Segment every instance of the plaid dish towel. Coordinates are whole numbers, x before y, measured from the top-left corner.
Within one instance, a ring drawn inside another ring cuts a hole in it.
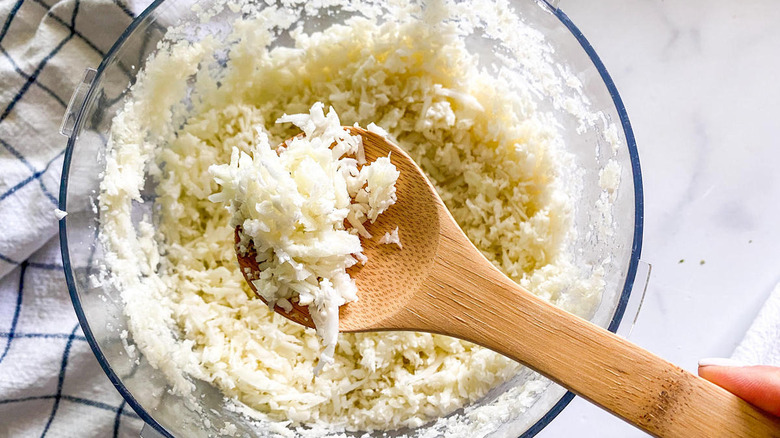
[[[143,423],[113,387],[98,364],[80,329],[71,304],[64,278],[58,244],[55,210],[66,139],[57,132],[71,94],[87,67],[95,68],[120,34],[146,4],[128,4],[115,0],[1,0],[0,8],[0,437],[137,437]]]

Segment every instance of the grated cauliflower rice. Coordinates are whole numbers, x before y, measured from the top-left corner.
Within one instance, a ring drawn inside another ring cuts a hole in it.
[[[372,222],[396,201],[395,186],[399,173],[387,157],[381,157],[370,163],[366,162],[361,135],[352,135],[341,123],[332,107],[325,116],[322,102],[316,102],[307,114],[285,115],[275,123],[291,122],[303,131],[304,135],[291,138],[274,150],[262,129],[258,130],[255,145],[250,155],[233,148],[229,164],[209,166],[209,171],[222,190],[208,197],[210,201],[226,203],[231,214],[230,227],[238,227],[239,245],[238,253],[242,256],[254,255],[259,271],[247,272],[258,295],[264,299],[272,310],[276,305],[288,312],[292,310],[292,300],[303,306],[307,306],[318,335],[322,338],[324,348],[314,372],[319,373],[325,365],[332,363],[339,330],[339,306],[358,300],[357,286],[346,270],[358,263],[367,261],[358,234],[372,238],[362,224],[368,220]]]
[[[320,426],[329,431],[415,428],[474,402],[521,371],[518,364],[493,352],[461,340],[433,334],[399,332],[340,334],[335,344],[332,363],[313,379],[311,371],[322,351],[314,332],[275,314],[249,290],[235,260],[230,211],[208,199],[220,189],[207,170],[211,165],[230,162],[234,149],[241,155],[259,147],[259,139],[275,145],[297,133],[295,128],[274,122],[288,114],[304,113],[318,100],[336,109],[344,126],[357,123],[388,136],[409,153],[428,175],[452,214],[474,244],[507,275],[541,297],[586,317],[598,302],[603,283],[597,272],[583,279],[562,250],[572,226],[572,202],[559,183],[559,163],[564,161],[555,124],[516,93],[507,93],[500,80],[482,69],[450,27],[433,29],[414,20],[386,20],[356,17],[317,33],[290,32],[295,47],[268,49],[274,35],[262,24],[267,16],[236,21],[229,56],[217,80],[201,69],[222,47],[211,38],[173,43],[148,61],[124,107],[113,121],[105,174],[101,187],[101,236],[113,276],[122,291],[132,342],[151,364],[163,372],[178,395],[194,391],[193,379],[208,382],[257,415],[290,426]],[[155,215],[133,225],[131,204],[139,199],[147,177],[156,184]],[[188,78],[193,78],[188,102],[182,102]],[[388,243],[398,243],[396,233],[381,237]]]

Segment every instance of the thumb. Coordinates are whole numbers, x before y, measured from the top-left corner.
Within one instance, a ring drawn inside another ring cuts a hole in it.
[[[764,366],[745,366],[728,359],[702,359],[699,363],[698,372],[700,376],[725,389],[757,407],[776,416],[780,416],[780,367]]]

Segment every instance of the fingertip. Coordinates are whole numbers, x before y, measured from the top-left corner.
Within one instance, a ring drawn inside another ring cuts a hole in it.
[[[705,362],[704,366],[700,363],[698,370],[700,376],[725,389],[761,409],[773,415],[780,416],[780,368],[768,366],[746,366],[712,365]]]

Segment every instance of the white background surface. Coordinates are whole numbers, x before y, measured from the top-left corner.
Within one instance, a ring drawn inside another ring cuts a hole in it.
[[[642,259],[653,266],[647,296],[630,340],[694,373],[701,357],[729,357],[780,277],[780,51],[780,2],[773,0],[738,2],[726,0],[665,1],[637,0],[579,1],[561,0],[560,7],[584,33],[605,64],[624,100],[637,140],[644,180],[645,198],[645,227]],[[643,437],[648,436],[577,398],[537,437]]]

